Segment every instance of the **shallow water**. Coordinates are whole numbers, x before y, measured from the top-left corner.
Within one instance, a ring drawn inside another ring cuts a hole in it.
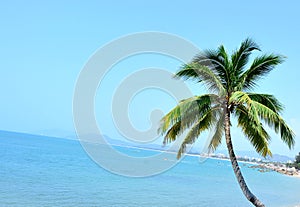
[[[27,135],[23,134],[0,132],[0,206],[10,206],[14,207],[21,206],[32,207],[49,206],[72,206],[93,207],[97,206],[118,207],[124,206],[129,207],[163,207],[167,206],[178,207],[208,207],[215,206],[232,207],[251,206],[244,197],[236,181],[229,161],[208,159],[201,164],[197,157],[186,156],[179,164],[167,171],[158,175],[145,178],[131,178],[113,174],[101,168],[90,159],[82,148],[78,141],[73,140]],[[295,206],[300,203],[300,179],[286,176],[273,172],[261,173],[256,169],[249,168],[249,164],[241,164],[242,170],[249,186],[254,193],[268,206],[276,207]],[[115,148],[121,152],[138,156],[148,156],[156,152],[119,147]]]

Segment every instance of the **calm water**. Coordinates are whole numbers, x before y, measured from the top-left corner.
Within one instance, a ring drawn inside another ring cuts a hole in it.
[[[94,163],[86,154],[77,141],[62,139],[0,132],[0,206],[7,207],[25,206],[30,207],[52,206],[113,207],[188,207],[209,207],[213,206],[232,207],[251,206],[245,199],[237,184],[229,162],[210,159],[203,163],[199,163],[197,157],[186,157],[182,162],[166,172],[158,175],[146,178],[129,178],[111,174]],[[242,164],[242,170],[250,187],[261,200],[268,206],[276,207],[293,206],[300,203],[300,179],[284,176],[274,172],[260,173],[255,169],[251,169],[248,165]],[[119,151],[142,155],[148,155],[149,151],[140,150],[118,147]]]

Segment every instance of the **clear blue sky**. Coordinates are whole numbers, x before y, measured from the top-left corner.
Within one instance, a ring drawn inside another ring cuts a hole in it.
[[[298,143],[293,151],[289,152],[286,147],[282,147],[278,137],[274,137],[271,147],[274,152],[283,153],[293,155],[300,150],[300,119],[298,90],[300,85],[299,81],[300,73],[298,61],[300,60],[299,46],[300,26],[299,1],[280,2],[268,1],[253,1],[249,2],[235,1],[199,1],[195,0],[179,1],[153,1],[54,1],[6,1],[1,3],[0,10],[0,72],[0,92],[1,96],[0,109],[0,129],[5,130],[35,133],[48,133],[63,136],[74,131],[72,117],[72,99],[76,80],[83,66],[91,55],[100,47],[110,41],[130,33],[148,31],[158,31],[176,34],[192,42],[202,49],[207,48],[214,48],[223,43],[229,51],[237,47],[243,39],[249,36],[255,39],[261,46],[264,52],[274,52],[283,54],[288,57],[287,61],[270,74],[260,85],[258,91],[271,93],[284,103],[286,108],[284,117],[298,135],[297,139]],[[139,123],[145,120],[142,108],[138,108],[138,101],[142,107],[144,99],[136,97],[136,105],[138,113],[130,112],[133,117],[133,123]],[[145,63],[145,67],[154,66],[166,67],[166,63],[159,58],[154,57],[152,62]],[[115,136],[114,128],[107,123],[105,134]],[[242,149],[248,149],[246,141],[236,140],[236,144]],[[169,70],[175,72],[178,68],[171,67],[179,65],[175,62],[169,61]],[[174,106],[166,105],[161,106],[167,110]],[[133,67],[142,67],[141,61],[136,61],[140,64]],[[105,113],[100,109],[95,109],[100,113]],[[101,114],[102,118],[110,114]],[[159,91],[156,96],[163,96]],[[198,92],[193,85],[193,91]],[[150,103],[155,103],[152,98]],[[171,101],[165,103],[176,103]]]

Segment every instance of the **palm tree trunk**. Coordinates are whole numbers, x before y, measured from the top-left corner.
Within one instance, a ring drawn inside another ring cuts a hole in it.
[[[226,142],[228,150],[229,155],[234,172],[239,184],[241,189],[243,192],[245,196],[254,206],[259,207],[265,207],[265,205],[253,194],[252,194],[247,185],[244,179],[239,166],[234,152],[232,143],[231,139],[230,128],[230,111],[228,107],[225,107],[225,132]]]

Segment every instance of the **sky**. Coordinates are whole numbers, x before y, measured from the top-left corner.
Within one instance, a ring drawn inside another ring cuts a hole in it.
[[[100,48],[106,44],[123,36],[139,32],[154,31],[169,33],[179,36],[191,42],[201,49],[215,48],[223,43],[229,52],[238,47],[241,41],[248,37],[253,38],[260,45],[263,52],[270,53],[279,53],[287,56],[286,62],[275,69],[268,77],[261,81],[256,91],[274,94],[286,107],[283,116],[297,134],[295,147],[291,152],[283,145],[278,136],[274,134],[270,149],[274,152],[293,156],[300,151],[300,119],[298,90],[300,90],[298,62],[300,58],[299,47],[300,26],[299,1],[280,2],[255,0],[250,2],[234,1],[199,1],[195,0],[179,1],[136,1],[26,1],[13,1],[2,1],[0,8],[0,72],[0,92],[1,96],[0,109],[0,129],[4,130],[65,137],[74,134],[72,103],[76,82],[82,69],[92,55]],[[111,100],[121,81],[133,72],[143,68],[162,68],[173,73],[177,71],[182,63],[169,57],[152,54],[146,54],[127,58],[115,65],[110,71],[98,89],[95,99],[95,111],[98,123],[102,128],[104,133],[111,137],[121,139],[122,135],[118,131],[111,116]],[[161,90],[149,89],[136,94],[128,105],[128,114],[134,126],[142,130],[149,128],[149,115],[154,107],[166,112],[176,105],[176,100],[167,93]],[[240,150],[253,150],[238,130],[233,130],[234,143]],[[205,92],[203,88],[193,83],[188,83],[193,93],[198,94]]]

